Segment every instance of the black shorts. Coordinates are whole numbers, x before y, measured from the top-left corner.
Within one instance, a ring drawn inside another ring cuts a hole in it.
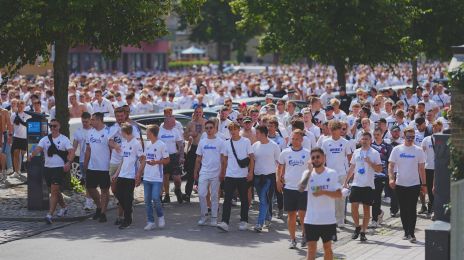
[[[283,189],[284,205],[284,210],[288,212],[291,211],[300,211],[298,210],[306,211],[307,205],[307,191],[303,192],[299,192],[298,190]]]
[[[167,165],[164,166],[164,174],[177,175],[182,175],[182,174],[179,161],[179,155],[177,154],[171,154],[169,155],[170,161]]]
[[[100,187],[100,189],[108,189],[111,185],[110,177],[109,175],[109,171],[104,171],[92,170],[88,169],[86,173],[86,188],[95,188]]]
[[[27,151],[27,139],[20,138],[14,137],[13,136],[11,151],[14,151],[18,149],[23,151]]]
[[[373,189],[370,187],[360,187],[352,186],[351,188],[351,192],[349,198],[350,202],[353,203],[360,203],[364,205],[372,205],[373,199]]]
[[[44,170],[44,176],[47,186],[49,187],[52,185],[63,185],[65,173],[64,172],[63,167],[55,167],[51,168],[45,167]]]
[[[321,238],[324,244],[325,243],[329,241],[332,241],[334,236],[336,235],[336,224],[320,225],[306,224],[307,223],[304,224],[306,241],[317,241]]]

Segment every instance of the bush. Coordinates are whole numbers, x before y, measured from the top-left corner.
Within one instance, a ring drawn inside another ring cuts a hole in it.
[[[84,187],[81,183],[81,181],[76,177],[75,176],[71,176],[71,186],[72,190],[76,192],[81,193],[85,192],[85,188]]]
[[[193,60],[191,61],[172,61],[168,62],[168,69],[171,70],[181,69],[185,68],[189,68],[195,66],[206,66],[212,64],[219,64],[219,62],[218,61],[198,60]],[[230,61],[224,61],[224,64],[233,64],[236,62]]]

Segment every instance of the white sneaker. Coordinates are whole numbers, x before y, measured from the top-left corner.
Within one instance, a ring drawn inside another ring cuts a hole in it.
[[[218,225],[217,218],[211,218],[210,222],[210,226],[217,226]]]
[[[201,217],[199,221],[198,220],[198,225],[201,226],[207,225],[206,224],[207,220],[206,217]]]
[[[221,223],[217,224],[217,228],[223,231],[228,232],[229,228],[228,224],[224,222],[219,222]]]
[[[338,228],[345,228],[345,224],[343,223],[339,223],[341,224],[337,224]]]
[[[248,223],[243,221],[241,221],[239,225],[239,230],[242,231],[246,231],[248,228]]]
[[[52,218],[53,217],[49,214],[47,214],[45,218],[46,223],[48,224],[52,224],[53,223]]]
[[[385,197],[383,198],[383,202],[384,202],[388,204],[392,203],[391,202],[391,198],[389,197]]]
[[[156,228],[156,224],[152,222],[147,222],[147,224],[144,228],[145,231],[149,231],[154,229]]]
[[[92,205],[93,207],[92,203],[92,200],[88,198],[86,198],[84,205],[84,210],[88,211],[92,210]]]
[[[378,217],[378,222],[379,226],[383,221],[384,213],[382,210]]]
[[[68,208],[66,207],[67,208],[62,208],[58,211],[57,216],[58,217],[62,217],[66,216],[68,212]]]
[[[159,217],[158,220],[158,227],[160,228],[164,228],[165,226],[165,222],[164,215],[163,217]]]
[[[370,225],[369,226],[370,228],[374,228],[374,229],[379,227],[379,224],[375,221],[371,221]]]
[[[21,176],[18,172],[14,172],[11,176],[13,178],[19,178],[17,179],[21,178]]]

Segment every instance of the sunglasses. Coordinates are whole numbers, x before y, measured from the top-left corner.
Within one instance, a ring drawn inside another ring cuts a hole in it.
[[[56,124],[49,124],[49,127],[52,128],[56,128],[59,126]]]
[[[311,156],[311,160],[319,159],[322,157],[319,155],[315,156]]]
[[[414,140],[415,136],[405,136],[405,139],[410,140]]]

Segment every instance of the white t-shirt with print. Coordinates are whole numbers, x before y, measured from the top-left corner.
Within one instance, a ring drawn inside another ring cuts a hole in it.
[[[398,185],[408,187],[418,185],[420,184],[419,169],[418,163],[425,163],[425,154],[421,147],[414,145],[408,147],[403,144],[394,147],[389,158],[389,162],[393,162],[397,168],[396,183]]]
[[[354,175],[352,186],[359,187],[370,187],[375,190],[375,184],[374,180],[375,174],[375,170],[371,167],[365,162],[364,158],[368,158],[374,165],[378,165],[382,164],[379,153],[375,149],[371,148],[364,150],[361,148],[355,150],[351,159],[351,164],[355,164]]]
[[[341,186],[338,181],[338,173],[331,169],[326,167],[322,173],[318,174],[314,169],[309,177],[307,191],[308,189],[307,202],[307,209],[304,220],[304,224],[321,225],[328,225],[336,223],[335,210],[335,199],[324,195],[316,197],[312,193],[321,190],[333,191],[340,190]]]
[[[226,177],[237,178],[243,178],[247,177],[248,173],[248,167],[244,168],[240,168],[232,150],[231,143],[231,139],[224,141],[224,148],[222,154],[227,157]],[[249,139],[244,137],[240,137],[239,141],[233,141],[233,143],[236,153],[238,159],[244,159],[252,154],[252,150],[251,143]]]
[[[131,138],[133,139],[129,141],[124,140],[121,146],[123,158],[121,169],[118,177],[122,178],[131,179],[135,179],[136,169],[137,162],[140,157],[144,155],[142,147],[140,141],[135,138]]]
[[[279,159],[280,153],[281,151],[278,145],[274,141],[270,140],[267,144],[263,144],[259,141],[255,142],[252,146],[252,150],[255,158],[254,173],[256,175],[268,175],[274,173],[276,173],[277,163]]]
[[[426,157],[425,168],[428,169],[435,169],[435,161],[434,163],[435,158],[434,143],[434,139],[432,143],[432,140],[433,136],[428,136],[424,138],[421,144],[421,146],[425,152]]]
[[[59,155],[55,154],[51,157],[48,156],[47,152],[52,143],[50,141],[47,135],[39,141],[38,146],[42,148],[43,150],[44,155],[45,159],[45,163],[44,166],[48,168],[63,167],[65,163],[61,157]],[[73,147],[69,139],[65,136],[61,134],[56,138],[52,138],[53,142],[58,150],[65,151],[72,149]]]
[[[298,190],[298,185],[301,179],[303,172],[308,169],[308,165],[310,160],[310,151],[304,148],[296,151],[291,148],[287,148],[281,152],[279,158],[279,164],[284,165],[285,169],[284,179],[285,183],[285,189]]]
[[[145,149],[144,154],[146,157],[146,161],[156,160],[157,161],[167,158],[169,158],[169,153],[167,152],[166,145],[162,141],[158,140],[154,143],[148,140],[145,144]],[[144,173],[144,178],[143,176],[144,181],[155,182],[163,182],[163,164],[157,164],[153,165],[145,164]]]
[[[215,178],[219,176],[221,169],[221,154],[224,147],[224,141],[222,138],[216,137],[212,139],[206,138],[200,140],[196,152],[197,155],[202,156],[201,166],[199,174],[202,178]]]
[[[111,126],[109,130],[110,134],[109,133],[109,138],[119,145],[121,145],[124,138],[122,137],[120,125],[116,123],[112,126]],[[111,155],[111,157],[110,164],[115,165],[119,165],[122,160],[122,152],[118,152],[114,149],[113,148]],[[140,133],[140,132],[137,126],[133,125],[132,126],[132,134],[134,138],[139,139]]]
[[[100,130],[91,129],[88,134],[86,143],[90,146],[91,152],[90,158],[88,166],[88,169],[92,170],[105,171],[109,171],[110,157],[110,150],[108,140],[109,142],[109,130],[106,126]]]
[[[338,172],[339,175],[345,175],[347,172],[347,156],[351,154],[351,146],[349,141],[342,137],[337,140],[335,140],[331,137],[326,139],[322,143],[321,149],[324,151],[326,158],[326,163],[327,167],[333,169]]]
[[[175,127],[170,130],[165,129],[164,127],[160,127],[158,135],[159,139],[165,143],[169,154],[173,154],[177,153],[177,149],[176,142],[181,141],[183,140],[181,135],[179,131]]]

